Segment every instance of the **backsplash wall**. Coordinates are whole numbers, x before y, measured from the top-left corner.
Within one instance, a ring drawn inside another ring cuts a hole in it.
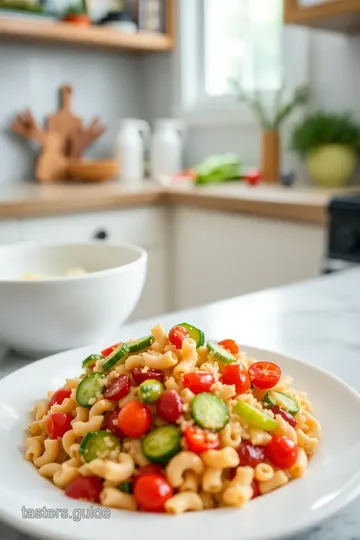
[[[108,128],[104,135],[92,148],[88,155],[107,156],[112,154],[120,117],[144,117],[144,105],[140,64],[140,59],[130,55],[121,55],[117,52],[85,50],[51,46],[46,47],[0,43],[0,184],[33,179],[34,173],[35,148],[9,131],[9,124],[14,114],[28,107],[32,110],[37,120],[43,122],[44,118],[55,111],[58,106],[58,88],[64,84],[70,84],[74,87],[73,102],[73,111],[87,121],[97,115]]]

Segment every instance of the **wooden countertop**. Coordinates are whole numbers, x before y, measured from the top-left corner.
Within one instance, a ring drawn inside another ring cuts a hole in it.
[[[327,220],[327,209],[329,201],[334,194],[340,194],[339,190],[322,190],[310,187],[294,188],[285,188],[281,186],[266,186],[250,187],[239,182],[210,186],[192,187],[164,187],[151,182],[146,182],[136,188],[124,187],[117,183],[81,186],[54,185],[48,186],[26,183],[0,186],[0,219],[11,219],[121,208],[160,204],[183,205],[228,212],[237,212],[272,218],[319,224],[325,224]]]

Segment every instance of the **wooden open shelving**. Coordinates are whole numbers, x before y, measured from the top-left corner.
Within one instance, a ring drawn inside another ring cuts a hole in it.
[[[306,7],[300,5],[299,0],[284,0],[285,23],[290,24],[295,24],[346,33],[355,33],[360,32],[360,0],[334,0],[320,1],[315,5]]]
[[[143,52],[155,52],[168,51],[173,48],[173,37],[169,34],[152,33],[143,31],[133,34],[122,33],[114,29],[110,28],[90,26],[91,27],[82,27],[67,23],[52,21],[41,22],[7,18],[0,15],[0,40],[10,40],[19,42],[50,43],[66,44],[76,46],[124,50]]]

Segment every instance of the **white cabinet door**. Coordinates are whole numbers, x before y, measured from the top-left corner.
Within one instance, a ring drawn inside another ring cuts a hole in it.
[[[7,220],[5,221],[0,221],[0,244],[8,244],[19,241],[20,237],[19,229],[17,221],[13,220]]]
[[[132,243],[145,247],[162,245],[166,234],[165,217],[165,209],[158,207],[154,208],[142,207],[113,211],[88,213],[84,214],[68,215],[20,220],[20,227],[21,236],[25,240],[58,242],[65,241],[88,241],[94,239],[98,236],[105,237],[110,241]]]
[[[155,248],[148,251],[148,273],[143,292],[138,305],[129,320],[132,321],[163,314],[173,310],[173,307],[170,303],[169,287],[170,287],[169,281],[170,277],[168,267],[167,250],[160,248]]]
[[[317,276],[321,270],[321,263],[325,248],[325,228],[321,226],[302,224],[264,218],[179,207],[175,213],[174,257],[175,309],[180,309],[263,289],[290,283]]]

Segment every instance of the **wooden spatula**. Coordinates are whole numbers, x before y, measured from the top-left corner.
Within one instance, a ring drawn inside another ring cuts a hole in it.
[[[79,131],[82,126],[82,119],[71,113],[71,105],[72,87],[67,85],[60,88],[60,107],[58,112],[48,117],[47,123],[47,127],[50,132],[58,133],[60,140],[61,148],[65,156],[69,156],[70,152],[70,142],[74,133]]]

